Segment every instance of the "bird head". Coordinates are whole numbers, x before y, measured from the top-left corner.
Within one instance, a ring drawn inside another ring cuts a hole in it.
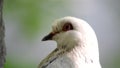
[[[84,20],[73,17],[68,16],[68,17],[61,18],[56,20],[55,21],[52,26],[52,31],[46,36],[42,39],[42,41],[53,40],[57,42],[58,46],[59,47],[63,46],[71,48],[73,48],[73,47],[78,45],[78,44],[82,46],[87,46],[87,47],[89,46],[90,47],[95,45],[96,47],[97,43],[97,39],[95,34],[93,30],[90,25],[86,22]],[[81,45],[82,44],[84,45]]]
[[[93,63],[94,61],[94,63],[99,65],[99,57],[98,44],[96,36],[94,31],[88,23],[81,19],[75,18],[76,17],[72,17],[68,16],[70,17],[66,17],[55,20],[55,21],[52,26],[52,31],[46,36],[42,39],[42,41],[53,40],[57,42],[57,48],[62,51],[63,50],[68,53],[70,54],[70,58],[72,55],[73,59],[73,60],[77,58],[78,58],[77,61],[79,58],[82,58],[82,60],[80,59],[80,62],[88,62]]]

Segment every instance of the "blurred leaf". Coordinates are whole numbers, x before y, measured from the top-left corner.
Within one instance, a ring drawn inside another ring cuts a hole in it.
[[[7,61],[5,65],[4,64],[4,68],[37,68],[37,66],[35,66],[35,64],[31,62],[27,61],[25,61],[25,60],[21,62],[22,61],[17,60],[13,59],[15,60],[11,59],[7,59]],[[16,62],[17,61],[19,62]]]
[[[12,16],[14,20],[17,16],[17,18],[19,22],[20,23],[19,28],[21,31],[20,33],[25,37],[23,38],[26,38],[30,40],[36,37],[40,30],[40,26],[41,26],[40,24],[44,21],[42,20],[47,20],[48,18],[46,17],[49,17],[53,15],[59,14],[59,12],[63,11],[59,9],[60,7],[64,8],[64,2],[66,1],[62,0],[5,0],[4,4],[5,8],[4,6],[4,11],[7,12],[12,15],[11,18]]]

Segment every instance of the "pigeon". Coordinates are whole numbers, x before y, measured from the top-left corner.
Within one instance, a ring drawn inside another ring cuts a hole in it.
[[[38,68],[101,68],[101,65],[99,61],[99,54],[98,43],[96,35],[94,31],[90,25],[85,21],[81,19],[75,17],[68,16],[55,20],[52,26],[52,31],[42,39],[42,41],[46,41],[51,40],[56,41],[57,45],[56,49],[53,50],[46,58],[42,60],[40,64],[39,63]]]

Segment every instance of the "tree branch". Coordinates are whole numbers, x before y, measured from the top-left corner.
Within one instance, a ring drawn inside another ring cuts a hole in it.
[[[4,39],[5,35],[5,30],[3,21],[2,16],[2,12],[3,4],[3,0],[0,0],[0,68],[4,68],[5,59],[6,51],[5,43]]]

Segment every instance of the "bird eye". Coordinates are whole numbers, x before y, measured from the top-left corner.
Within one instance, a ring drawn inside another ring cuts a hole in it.
[[[73,27],[71,23],[65,23],[62,30],[64,31],[73,30]]]

